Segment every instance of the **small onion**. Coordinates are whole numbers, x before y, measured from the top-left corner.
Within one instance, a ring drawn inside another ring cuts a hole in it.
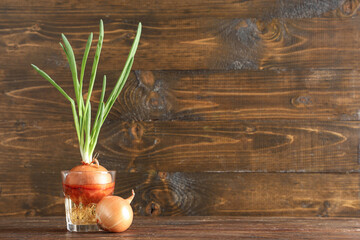
[[[114,232],[122,232],[128,229],[132,223],[133,217],[133,212],[132,208],[130,204],[133,199],[135,195],[134,190],[132,190],[132,196],[126,199],[116,196],[107,196],[102,199],[97,205],[96,210],[96,218],[97,222],[101,227],[103,229],[107,231]]]

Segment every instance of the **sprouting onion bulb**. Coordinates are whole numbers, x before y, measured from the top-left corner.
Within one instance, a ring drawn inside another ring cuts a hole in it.
[[[133,217],[133,211],[130,205],[135,195],[134,190],[132,190],[132,196],[126,199],[116,196],[107,196],[103,198],[97,205],[96,210],[96,218],[97,222],[104,230],[112,232],[122,232],[128,229],[132,223]]]
[[[108,184],[112,182],[112,178],[110,174],[106,172],[108,171],[108,170],[102,166],[94,164],[89,164],[91,165],[80,165],[73,168],[70,171],[66,178],[65,183],[66,184],[70,186],[77,185],[102,184]]]
[[[93,63],[88,91],[86,101],[83,97],[83,81],[86,64],[92,41],[93,33],[90,33],[86,46],[82,61],[80,76],[77,71],[75,56],[72,47],[63,33],[62,38],[64,45],[60,43],[66,55],[71,70],[76,99],[74,100],[47,74],[36,66],[32,64],[32,66],[38,73],[52,84],[66,99],[70,101],[71,106],[82,159],[83,164],[91,164],[93,161],[93,155],[98,139],[101,128],[112,107],[124,86],[129,75],[134,61],[134,57],[139,43],[142,27],[141,23],[139,23],[136,36],[132,46],[123,70],[116,84],[106,102],[105,100],[106,80],[106,75],[104,75],[101,96],[95,119],[91,128],[92,121],[91,118],[91,105],[90,101],[96,76],[97,68],[103,43],[104,33],[103,21],[100,19],[100,26],[99,37]]]

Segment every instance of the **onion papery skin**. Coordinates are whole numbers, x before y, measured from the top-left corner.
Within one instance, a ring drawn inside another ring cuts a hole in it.
[[[97,165],[92,164],[90,165],[83,165],[77,166],[70,170],[67,176],[63,185],[64,194],[70,197],[72,201],[76,204],[82,203],[83,205],[87,205],[91,203],[98,203],[104,196],[112,195],[114,191],[115,183],[112,178],[110,173],[104,167]]]
[[[102,199],[97,205],[96,210],[96,219],[101,228],[107,231],[114,232],[124,232],[129,228],[132,223],[133,219],[133,211],[130,205],[130,201],[117,196],[107,196]]]
[[[97,171],[109,171],[106,168],[100,165],[95,164],[91,163],[92,164],[85,164],[84,162],[84,164],[76,166],[69,171],[72,172],[80,172]]]

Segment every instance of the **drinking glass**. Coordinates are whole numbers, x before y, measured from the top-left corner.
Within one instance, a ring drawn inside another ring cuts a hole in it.
[[[116,171],[61,171],[62,179],[63,191],[65,198],[65,207],[67,230],[71,232],[82,232],[101,231],[97,224],[95,212],[97,203],[104,197],[113,194],[115,185],[115,175]]]

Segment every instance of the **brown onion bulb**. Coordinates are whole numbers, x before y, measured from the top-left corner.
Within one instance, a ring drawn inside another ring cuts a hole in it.
[[[96,219],[98,223],[104,230],[112,232],[122,232],[128,229],[132,223],[133,217],[133,212],[132,208],[130,204],[133,199],[135,195],[134,189],[132,191],[132,196],[126,199],[116,196],[107,196],[102,199],[97,205],[96,210]]]
[[[66,176],[65,184],[70,185],[76,185],[97,184],[107,184],[112,182],[112,179],[110,174],[103,172],[107,172],[107,169],[100,165],[96,164],[86,164],[84,165],[80,165],[75,167],[71,169],[67,177]]]
[[[63,183],[63,187],[65,195],[67,196],[77,205],[81,203],[85,206],[91,203],[97,203],[105,196],[112,195],[114,188],[115,182],[110,172],[107,171],[107,169],[99,165],[97,160],[93,160],[97,163],[95,164],[85,164],[75,167],[70,170]]]

